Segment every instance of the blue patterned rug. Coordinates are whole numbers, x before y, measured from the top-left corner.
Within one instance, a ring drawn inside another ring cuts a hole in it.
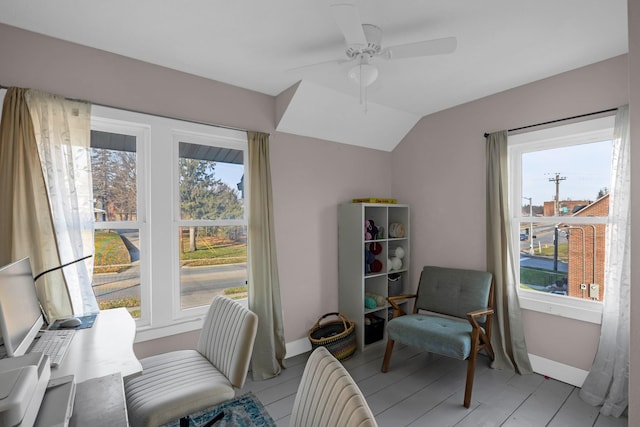
[[[223,418],[215,424],[215,427],[255,427],[259,426],[270,427],[276,426],[273,420],[257,397],[251,392],[250,392],[213,407],[190,415],[190,426],[200,426],[205,424],[215,417],[222,411],[224,412]],[[164,427],[179,427],[180,424],[179,419],[165,425]]]

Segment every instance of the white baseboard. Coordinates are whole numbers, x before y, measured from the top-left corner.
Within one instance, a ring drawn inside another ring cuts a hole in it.
[[[308,338],[304,338],[295,341],[286,343],[286,355],[285,359],[307,352],[311,350],[311,344]]]
[[[587,371],[555,361],[531,354],[529,356],[533,371],[540,374],[578,387],[582,386],[589,371]]]
[[[580,388],[588,375],[588,371],[538,356],[530,353],[529,356],[533,371],[539,374],[573,385]],[[311,350],[311,344],[307,338],[303,338],[295,341],[286,343],[286,358],[293,357]]]

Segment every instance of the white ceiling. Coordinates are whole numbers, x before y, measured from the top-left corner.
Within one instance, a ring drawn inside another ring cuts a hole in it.
[[[378,62],[379,78],[369,89],[367,113],[359,104],[359,88],[346,77],[349,64],[330,64],[297,72],[289,70],[304,65],[344,58],[344,41],[328,7],[337,0],[234,0],[108,0],[1,0],[0,5],[0,22],[21,28],[275,96],[302,81],[297,90],[288,95],[291,101],[279,121],[278,130],[390,151],[422,116],[530,82],[628,52],[626,0],[341,0],[356,5],[363,22],[377,25],[384,31],[382,47],[450,36],[457,37],[457,49],[454,54]]]

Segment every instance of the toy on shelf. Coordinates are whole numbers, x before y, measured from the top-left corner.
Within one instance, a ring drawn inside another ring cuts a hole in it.
[[[365,240],[374,240],[378,238],[378,227],[376,227],[374,221],[370,219],[369,220],[365,220],[364,226],[365,234]]]
[[[365,296],[364,303],[365,308],[370,309],[375,309],[377,306],[375,299],[369,296]]]
[[[368,307],[368,308],[372,308],[381,307],[386,305],[386,301],[385,297],[382,296],[374,293],[368,292],[366,292],[365,295],[365,307],[368,299],[373,300],[375,304],[376,305],[372,307]],[[369,303],[371,303],[370,300]]]
[[[365,265],[365,274],[382,272],[383,266],[381,261],[375,258],[375,254],[380,254],[382,251],[382,246],[378,243],[371,243],[368,249],[365,249],[364,255]]]
[[[389,225],[389,231],[388,229],[389,237],[392,238],[403,238],[405,235],[405,229],[403,224],[399,223],[393,223]]]
[[[401,246],[397,246],[394,251],[389,252],[393,254],[388,260],[388,271],[394,271],[401,270],[403,265],[402,259],[404,258],[405,254],[404,250]]]

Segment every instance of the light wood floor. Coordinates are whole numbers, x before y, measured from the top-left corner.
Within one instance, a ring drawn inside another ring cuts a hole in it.
[[[396,344],[388,373],[381,373],[380,369],[384,346],[383,342],[363,352],[358,352],[344,364],[366,397],[380,427],[419,426],[438,427],[442,426],[473,427],[507,426],[512,427],[547,426],[560,427],[620,427],[628,425],[627,418],[604,417],[599,414],[598,409],[583,402],[578,396],[579,388],[536,374],[521,376],[512,372],[490,369],[488,358],[483,356],[478,359],[471,407],[467,409],[462,406],[466,368],[466,362],[429,354]],[[251,391],[259,398],[279,427],[289,426],[289,417],[308,353],[285,360],[287,367],[277,378],[261,381],[252,381],[249,376],[243,389],[238,394]]]

